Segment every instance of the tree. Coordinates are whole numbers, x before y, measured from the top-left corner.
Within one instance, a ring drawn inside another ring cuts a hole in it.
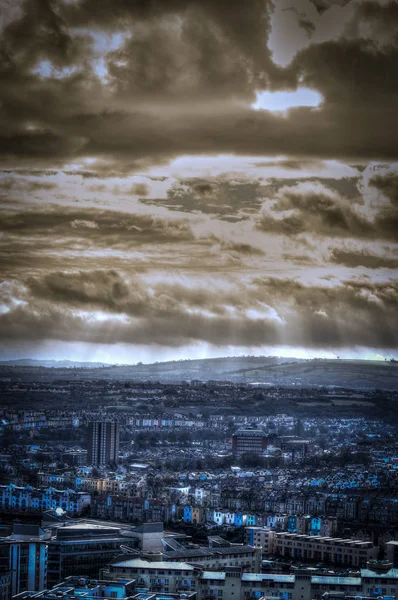
[[[264,458],[261,456],[255,453],[248,452],[243,454],[242,454],[239,461],[240,466],[244,468],[252,468],[263,467],[264,465]]]

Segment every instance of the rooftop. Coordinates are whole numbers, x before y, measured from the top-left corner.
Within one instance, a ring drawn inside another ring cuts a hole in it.
[[[385,572],[378,572],[368,569],[361,569],[361,577],[374,578],[391,578],[398,579],[398,568],[392,568]]]
[[[312,584],[326,585],[327,584],[340,585],[361,586],[361,578],[355,577],[347,577],[325,576],[321,576],[315,575],[311,577]]]
[[[258,582],[265,581],[273,581],[281,583],[295,583],[295,575],[271,574],[247,573],[242,573],[242,581],[254,581]]]
[[[113,567],[118,567],[136,569],[150,569],[179,570],[192,571],[196,569],[194,567],[184,562],[157,561],[147,561],[140,559],[129,559],[117,560],[117,559],[110,565]]]

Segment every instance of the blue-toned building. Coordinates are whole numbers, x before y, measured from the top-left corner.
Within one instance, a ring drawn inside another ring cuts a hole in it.
[[[297,531],[297,517],[295,516],[289,516],[288,519],[287,531],[291,533],[296,533]]]
[[[0,539],[0,563],[5,570],[10,573],[10,579],[8,588],[12,596],[27,590],[39,591],[45,589],[47,584],[47,567],[48,547],[45,533],[38,525],[24,524],[19,524],[15,523],[13,527],[13,531],[10,536]]]
[[[311,524],[310,535],[320,535],[321,531],[322,521],[322,519],[317,517],[312,517],[311,520]]]
[[[247,514],[246,519],[246,525],[248,526],[252,526],[256,525],[256,515],[251,514]]]
[[[190,506],[185,506],[184,509],[184,513],[183,518],[184,522],[191,523],[192,521],[192,507]]]
[[[234,525],[238,527],[243,526],[244,524],[244,518],[243,514],[238,512],[239,513],[234,513]]]

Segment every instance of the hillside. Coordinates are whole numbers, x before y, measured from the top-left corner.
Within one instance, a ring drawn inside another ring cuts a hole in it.
[[[56,380],[65,379],[110,380],[143,380],[167,382],[198,380],[206,381],[211,380],[294,386],[331,386],[370,389],[374,388],[398,390],[398,363],[394,362],[330,359],[320,359],[302,360],[293,358],[261,357],[244,356],[240,357],[176,361],[148,364],[103,366],[98,363],[70,363],[74,365],[65,367],[65,363],[58,364],[56,360],[51,367],[46,360],[46,366],[34,366],[18,363],[13,366],[0,362],[0,377],[7,377],[25,380]]]

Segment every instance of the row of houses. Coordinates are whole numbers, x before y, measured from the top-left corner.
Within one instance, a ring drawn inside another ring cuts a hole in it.
[[[36,410],[22,411],[8,410],[3,412],[2,427],[12,431],[17,431],[32,430],[46,428],[65,428],[78,427],[80,423],[79,417],[74,412],[46,411],[34,411]]]
[[[91,499],[90,493],[82,492],[77,492],[70,489],[60,490],[53,487],[44,488],[35,488],[29,485],[23,486],[19,486],[11,483],[7,485],[0,485],[0,509],[7,512],[24,511],[43,511],[53,509],[61,509],[71,516],[79,515],[84,509],[90,505]]]
[[[180,494],[179,503],[224,510],[229,509],[230,512],[253,512],[277,515],[310,515],[340,519],[345,521],[376,522],[390,525],[398,523],[398,502],[394,494],[389,495],[377,491],[364,495],[356,493],[318,491],[305,493],[292,490],[272,490],[267,483],[267,473],[243,477],[240,473],[236,476],[230,475],[216,482],[204,478],[193,485],[187,482],[172,489],[184,490]],[[121,495],[129,496],[137,494],[137,472],[126,476],[95,478],[87,476],[69,476],[65,474],[39,473],[39,485],[46,486],[68,487],[93,493]],[[163,489],[162,497],[167,497],[167,490]]]
[[[205,427],[206,423],[202,420],[182,419],[184,418],[174,419],[167,419],[145,418],[138,418],[132,417],[128,419],[127,424],[134,427],[139,428],[177,428],[182,427],[199,429]]]
[[[96,518],[103,519],[109,519],[118,521],[139,522],[166,522],[175,518],[177,509],[176,505],[160,499],[147,499],[135,496],[131,497],[112,495],[92,496],[91,509],[91,515]]]

